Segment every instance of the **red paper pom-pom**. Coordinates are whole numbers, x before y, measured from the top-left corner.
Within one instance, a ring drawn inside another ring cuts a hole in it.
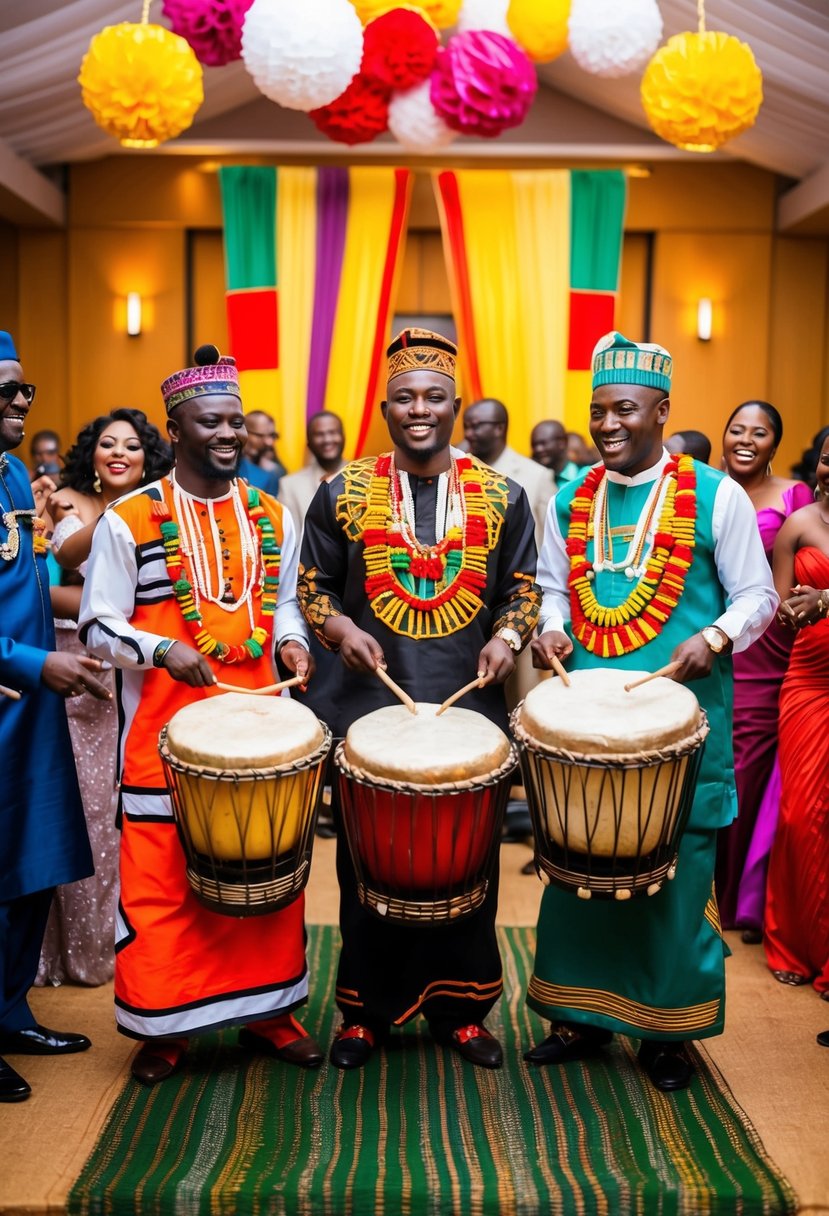
[[[438,33],[420,12],[404,8],[397,8],[385,13],[368,23],[364,32],[364,49],[361,70],[363,75],[392,89],[401,90],[407,89],[427,78],[434,66],[439,46]]]
[[[387,129],[390,90],[360,73],[351,82],[344,92],[329,105],[309,111],[309,115],[319,130],[334,141],[352,145],[371,141]]]

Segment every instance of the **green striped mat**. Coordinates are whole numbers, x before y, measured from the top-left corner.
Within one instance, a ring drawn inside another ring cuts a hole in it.
[[[417,1216],[504,1213],[587,1216],[594,1214],[792,1213],[797,1207],[794,1192],[766,1155],[761,1142],[721,1078],[699,1057],[699,1072],[689,1090],[674,1096],[661,1095],[648,1084],[635,1063],[635,1043],[617,1040],[601,1059],[531,1072],[521,1061],[521,1050],[545,1033],[539,1019],[525,1007],[523,996],[532,959],[533,933],[525,929],[501,929],[500,937],[505,969],[505,995],[489,1022],[504,1043],[506,1066],[496,1073],[472,1068],[449,1050],[434,1047],[421,1021],[404,1029],[386,1052],[376,1053],[364,1070],[344,1073],[328,1066],[313,1074],[240,1052],[230,1031],[193,1042],[185,1071],[151,1090],[129,1080],[68,1199],[69,1212],[190,1216],[262,1214]],[[337,930],[326,926],[308,931],[313,996],[303,1021],[326,1044],[339,1017],[334,1006]]]

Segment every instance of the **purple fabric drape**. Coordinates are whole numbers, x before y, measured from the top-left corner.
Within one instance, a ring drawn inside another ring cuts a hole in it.
[[[316,261],[306,415],[308,419],[324,408],[331,346],[339,294],[340,281],[344,252],[350,193],[348,169],[339,167],[320,167],[317,177],[317,210]]]

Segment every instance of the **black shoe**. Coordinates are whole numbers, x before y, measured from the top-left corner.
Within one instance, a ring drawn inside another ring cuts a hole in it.
[[[817,1033],[816,1040],[819,1046],[829,1047],[829,1030]]]
[[[31,1092],[31,1087],[6,1061],[0,1058],[0,1102],[17,1102],[27,1099]]]
[[[0,1052],[12,1054],[41,1055],[69,1054],[84,1051],[91,1047],[91,1041],[83,1035],[52,1030],[40,1025],[36,1025],[30,1028],[0,1036]]]
[[[524,1053],[523,1059],[533,1065],[561,1064],[590,1056],[611,1042],[613,1035],[611,1031],[587,1025],[578,1027],[569,1024],[561,1023],[551,1027],[551,1032],[543,1041]]]
[[[526,801],[518,800],[510,800],[507,804],[502,835],[502,842],[509,843],[522,842],[532,835],[532,822]]]
[[[327,839],[335,838],[337,834],[332,822],[330,821],[318,821],[315,830],[316,837]]]
[[[158,1054],[158,1049],[152,1041],[143,1043],[131,1063],[131,1073],[134,1078],[146,1086],[154,1086],[177,1072],[181,1066],[187,1052],[187,1041],[183,1040],[172,1044],[166,1041],[164,1045],[171,1051],[172,1058],[168,1059],[164,1055]]]
[[[759,929],[751,927],[747,927],[742,930],[741,935],[741,940],[744,944],[751,945],[761,944],[763,940],[763,932]]]
[[[501,1046],[497,1039],[481,1024],[471,1024],[464,1027],[455,1029],[449,1038],[448,1043],[461,1057],[476,1066],[491,1069],[501,1068],[503,1061],[503,1055]]]
[[[694,1066],[685,1054],[683,1042],[643,1040],[638,1053],[638,1059],[652,1084],[662,1092],[671,1092],[687,1088],[695,1072]]]
[[[371,1056],[375,1045],[375,1037],[371,1030],[361,1025],[340,1026],[331,1046],[329,1056],[331,1064],[338,1068],[345,1070],[363,1067]]]
[[[280,1060],[303,1068],[312,1069],[320,1066],[324,1058],[323,1052],[315,1040],[309,1035],[299,1036],[279,1049],[270,1039],[247,1028],[242,1028],[239,1032],[239,1045],[256,1053],[270,1055]]]

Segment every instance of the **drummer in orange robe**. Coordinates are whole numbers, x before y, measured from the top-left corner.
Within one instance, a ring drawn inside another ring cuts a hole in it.
[[[246,434],[235,364],[208,345],[196,352],[196,366],[171,375],[162,386],[176,463],[170,475],[124,497],[102,516],[94,536],[79,620],[81,635],[90,649],[119,668],[120,754],[121,897],[116,922],[115,1007],[119,1032],[144,1042],[132,1063],[132,1075],[149,1086],[169,1076],[182,1061],[190,1034],[240,1024],[239,1042],[246,1047],[306,1068],[320,1065],[323,1053],[291,1014],[308,999],[303,896],[282,910],[244,920],[219,914],[200,905],[189,885],[157,746],[159,730],[181,706],[214,693],[217,679],[248,689],[273,683],[275,650],[291,673],[312,675],[306,630],[295,600],[297,550],[293,521],[276,500],[236,478]],[[279,574],[276,600],[262,593],[264,576]]]
[[[324,647],[338,651],[346,667],[343,702],[332,728],[342,736],[354,720],[395,700],[375,672],[387,664],[389,673],[414,700],[440,703],[478,672],[488,674],[491,683],[469,693],[462,703],[507,730],[506,706],[502,684],[515,668],[515,656],[529,641],[539,610],[533,518],[524,491],[516,483],[449,445],[460,404],[455,388],[456,345],[438,334],[409,328],[389,346],[388,399],[382,405],[394,453],[355,461],[318,490],[306,516],[298,590],[301,607]],[[437,928],[381,921],[359,902],[353,863],[340,832],[337,857],[342,943],[336,998],[344,1019],[331,1050],[331,1062],[341,1069],[361,1067],[390,1029],[423,1013],[434,1037],[477,1066],[494,1068],[502,1064],[501,1046],[482,1024],[502,991],[501,963],[495,933],[498,873],[492,874],[485,903],[474,915]],[[474,544],[482,551],[483,585],[472,590],[440,544],[454,520],[463,520],[463,554]],[[368,544],[386,559],[385,591],[379,594],[367,578],[365,553]],[[467,496],[479,491],[486,520],[485,536],[473,540],[466,521],[477,527],[476,507],[467,510]],[[374,519],[388,501],[385,532],[374,525],[371,539],[366,530],[370,500]],[[408,589],[417,586],[416,601]]]

